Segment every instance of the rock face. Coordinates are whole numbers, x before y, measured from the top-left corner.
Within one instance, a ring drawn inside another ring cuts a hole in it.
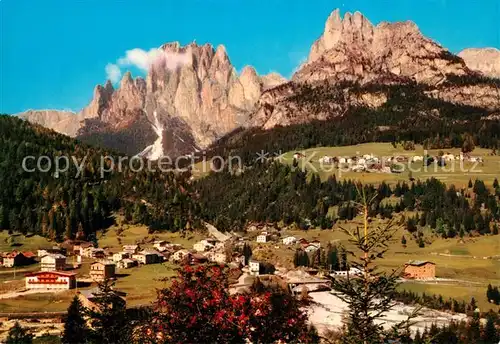
[[[305,81],[312,81],[328,79],[332,77],[345,80],[369,81],[384,74],[390,74],[401,77],[410,78],[420,83],[433,84],[439,82],[445,74],[467,75],[467,68],[464,62],[431,40],[423,36],[416,25],[412,22],[390,23],[382,23],[375,26],[359,12],[353,14],[347,13],[341,18],[339,10],[335,10],[327,19],[324,32],[313,45],[307,63],[294,75],[294,80]]]
[[[75,113],[67,111],[49,110],[29,110],[19,114],[15,114],[21,118],[30,122],[35,123],[54,130],[61,133],[71,136],[75,136],[80,127],[79,121],[79,117]]]
[[[496,60],[498,51],[463,53],[477,62],[469,62],[469,68],[463,59],[451,53],[432,40],[423,36],[416,25],[411,22],[389,23],[381,23],[375,26],[359,12],[352,14],[348,13],[342,18],[339,10],[334,10],[327,19],[323,33],[312,45],[308,59],[293,76],[291,82],[264,92],[259,101],[258,110],[251,116],[250,125],[269,129],[276,125],[287,125],[307,122],[311,120],[322,120],[337,116],[341,116],[351,107],[360,106],[374,108],[384,105],[387,100],[387,94],[380,90],[381,85],[402,85],[415,84],[424,89],[427,96],[452,103],[484,108],[493,111],[500,109],[500,99],[495,83],[481,78],[479,74],[471,69],[487,71],[491,76],[491,71],[496,70]],[[327,89],[333,86],[339,89],[329,95],[330,99],[323,99],[322,106],[301,106],[314,92],[316,97],[321,97],[320,88]],[[366,89],[360,92],[359,87]]]
[[[462,51],[458,54],[465,62],[468,67],[472,70],[480,72],[486,76],[497,78],[500,78],[500,50],[493,48],[488,48],[480,49],[470,48]]]
[[[245,124],[250,113],[254,111],[257,101],[264,90],[279,84],[285,80],[276,74],[259,77],[254,68],[246,66],[239,76],[231,63],[224,46],[220,45],[215,50],[210,44],[200,45],[193,43],[183,47],[176,42],[166,44],[159,48],[161,53],[156,61],[152,64],[145,80],[140,78],[132,79],[130,73],[125,74],[118,89],[114,90],[109,82],[104,86],[95,87],[93,101],[79,114],[84,118],[89,119],[79,132],[81,135],[90,134],[97,128],[105,132],[123,130],[139,120],[146,120],[151,123],[150,132],[155,132],[163,142],[164,152],[158,152],[158,142],[150,147],[143,147],[144,156],[157,157],[162,154],[184,154],[207,146],[216,139],[237,127]],[[183,62],[174,64],[170,61],[175,57],[183,57]]]

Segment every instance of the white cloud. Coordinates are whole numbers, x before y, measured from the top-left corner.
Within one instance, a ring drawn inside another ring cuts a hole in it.
[[[125,55],[117,60],[116,63],[109,63],[106,67],[106,73],[109,79],[114,83],[116,83],[122,75],[121,68],[130,67],[135,67],[145,72],[149,71],[152,66],[162,66],[167,69],[174,70],[180,66],[187,65],[192,63],[192,56],[190,52],[180,53],[168,52],[158,48],[154,48],[147,51],[139,48],[136,48],[126,51]]]
[[[109,63],[108,63],[105,68],[106,74],[108,79],[113,83],[117,83],[120,79],[122,74],[119,66],[115,64]]]

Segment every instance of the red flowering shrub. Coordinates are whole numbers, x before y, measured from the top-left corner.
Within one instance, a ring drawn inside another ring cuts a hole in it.
[[[255,292],[243,294],[229,295],[227,270],[219,266],[205,266],[201,265],[195,267],[187,266],[180,270],[171,287],[158,291],[158,296],[153,314],[146,330],[147,339],[152,343],[176,343],[180,344],[197,343],[244,343],[248,341],[255,343],[272,343],[280,340],[287,343],[314,343],[314,335],[311,336],[307,323],[307,315],[299,309],[298,302],[286,291],[276,288],[259,293]]]

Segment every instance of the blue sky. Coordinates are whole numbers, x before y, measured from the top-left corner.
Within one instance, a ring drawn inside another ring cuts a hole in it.
[[[325,20],[333,9],[340,8],[342,12],[359,10],[374,24],[384,21],[413,20],[422,32],[456,53],[466,47],[500,47],[500,0],[282,0],[203,0],[165,1],[46,0],[42,1],[18,0],[0,0],[1,22],[0,113],[16,113],[30,108],[37,109],[53,108],[79,110],[91,100],[94,85],[105,82],[106,75],[105,68],[108,63],[114,63],[130,49],[139,48],[148,50],[170,41],[180,41],[183,45],[195,40],[199,43],[225,44],[232,62],[239,71],[246,64],[253,65],[259,73],[276,71],[287,77],[307,55],[312,42],[322,33]],[[133,70],[134,75],[140,75],[140,70]]]

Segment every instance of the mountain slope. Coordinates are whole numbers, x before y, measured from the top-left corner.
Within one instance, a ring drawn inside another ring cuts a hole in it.
[[[339,10],[335,10],[326,21],[324,32],[312,46],[308,61],[300,67],[289,82],[264,92],[259,100],[258,109],[251,117],[249,126],[256,126],[268,129],[278,125],[286,125],[304,123],[313,120],[325,120],[344,115],[350,108],[357,107],[379,108],[387,102],[388,94],[382,85],[416,85],[428,97],[459,105],[483,108],[493,114],[500,110],[499,80],[487,78],[469,69],[461,58],[452,54],[438,44],[422,35],[415,24],[410,22],[398,23],[384,23],[374,26],[359,11],[352,15],[348,13],[341,19]],[[312,89],[317,93],[335,87],[335,92],[326,91],[330,97],[321,99],[321,103],[311,104],[307,107],[300,106],[297,101],[308,98]],[[353,89],[352,85],[362,86]]]
[[[462,58],[470,69],[476,71],[480,72],[486,76],[497,78],[500,78],[500,50],[494,48],[490,48],[478,49],[470,48],[462,51],[457,55]]]
[[[51,110],[29,110],[15,115],[20,117],[21,119],[26,120],[32,123],[38,124],[64,134],[75,137],[80,127],[79,121],[79,117],[75,113],[67,111]]]

